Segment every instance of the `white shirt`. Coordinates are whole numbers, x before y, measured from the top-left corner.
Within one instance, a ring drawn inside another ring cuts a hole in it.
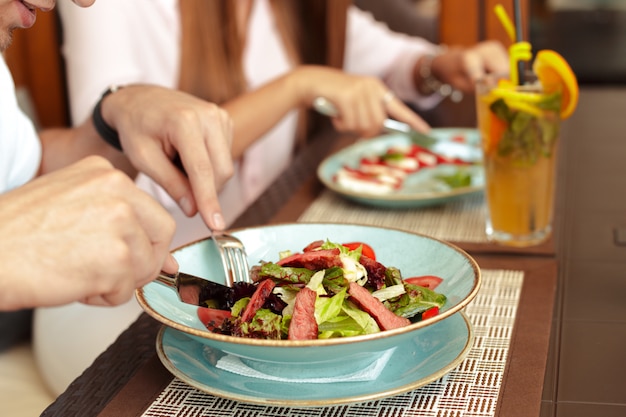
[[[22,185],[35,177],[41,161],[41,144],[34,126],[31,121],[21,110],[18,106],[12,77],[2,55],[0,53],[0,194]]]
[[[66,62],[72,118],[77,124],[87,117],[101,93],[108,85],[138,82],[154,83],[172,88],[177,87],[180,59],[180,20],[177,0],[107,0],[97,2],[91,8],[81,9],[67,2],[59,2],[58,6],[63,23],[65,38],[64,51]],[[345,61],[344,69],[350,73],[378,76],[386,82],[399,98],[426,107],[436,102],[418,97],[413,84],[412,69],[417,57],[434,50],[436,46],[424,40],[391,32],[385,25],[377,22],[369,14],[351,6],[348,14]],[[290,163],[295,143],[296,113],[292,112],[247,150],[242,164],[220,194],[220,201],[228,224],[232,223],[283,171]],[[251,14],[248,31],[248,41],[244,53],[244,69],[249,88],[254,89],[291,70],[268,0],[255,0]],[[207,231],[199,220],[190,223],[160,188],[144,177],[138,180],[140,186],[156,196],[179,221],[179,231],[188,230],[187,240],[206,235]]]

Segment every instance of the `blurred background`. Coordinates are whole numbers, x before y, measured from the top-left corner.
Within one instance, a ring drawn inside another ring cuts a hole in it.
[[[626,0],[521,0],[525,37],[532,43],[534,51],[541,49],[554,49],[566,58],[583,85],[595,84],[624,85],[626,81]],[[385,22],[394,30],[424,37],[434,42],[469,45],[479,40],[498,39],[508,45],[509,41],[493,11],[495,4],[501,3],[513,18],[513,0],[354,0],[356,5],[373,13],[376,18]],[[62,31],[56,13],[40,13],[34,28],[16,33],[12,47],[7,52],[6,59],[13,73],[23,105],[32,116],[36,124],[44,128],[69,124],[66,98],[63,60],[57,47],[62,37]],[[434,126],[474,126],[473,97],[466,97],[461,104],[445,103],[438,109],[422,115]]]
[[[525,37],[532,43],[534,53],[541,49],[552,49],[560,53],[569,62],[581,85],[626,85],[626,0],[522,0]],[[355,0],[357,5],[373,12],[376,17],[387,22],[392,29],[426,37],[433,41],[452,44],[484,39],[501,39],[507,46],[509,42],[494,17],[493,8],[495,4],[502,3],[513,19],[510,5],[514,2],[507,0],[391,0],[391,4],[398,3],[390,8],[388,3],[375,0]],[[458,125],[472,127],[475,123],[472,97],[468,97],[460,104],[445,103],[439,108],[425,114],[425,118],[434,126]],[[415,16],[406,11],[406,7],[413,7]]]
[[[626,0],[528,0],[528,8],[530,17],[528,21],[528,35],[534,51],[542,49],[553,49],[565,57],[577,75],[581,84],[626,84]],[[408,0],[413,2],[418,13],[430,21],[425,33],[439,34],[438,27],[441,3],[450,3],[452,8],[460,0]],[[486,0],[481,0],[479,6],[487,10],[493,2]]]
[[[626,1],[622,0],[532,0],[531,5],[530,38],[535,50],[547,48],[553,49],[562,54],[570,64],[577,75],[580,84],[626,84]]]

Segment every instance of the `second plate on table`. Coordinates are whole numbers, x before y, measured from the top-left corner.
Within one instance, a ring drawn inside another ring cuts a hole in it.
[[[458,158],[470,164],[464,166],[444,164],[422,169],[407,176],[401,187],[394,191],[383,193],[358,190],[338,184],[334,177],[344,167],[358,168],[363,159],[382,155],[393,147],[406,147],[411,145],[410,137],[400,134],[386,135],[370,139],[362,140],[326,158],[319,166],[317,172],[318,177],[326,187],[348,199],[367,205],[388,208],[417,208],[442,204],[457,198],[480,192],[484,189],[484,173],[479,145],[479,134],[476,129],[456,128],[434,128],[429,134],[439,141],[431,149],[434,153],[453,158]],[[437,177],[453,175],[460,170],[467,172],[471,179],[469,185],[453,188],[445,186]]]
[[[324,379],[324,374],[317,380],[301,380],[300,367],[291,365],[278,366],[274,364],[265,365],[261,362],[239,365],[243,371],[233,372],[219,364],[229,357],[227,353],[198,342],[184,333],[165,327],[159,333],[156,345],[158,356],[165,367],[174,375],[183,381],[201,391],[221,397],[256,404],[290,406],[328,406],[374,400],[403,393],[423,386],[442,377],[456,367],[467,355],[472,346],[473,336],[472,329],[466,316],[461,312],[427,328],[413,339],[390,350],[375,377],[356,379]],[[363,370],[356,364],[352,363],[352,367],[345,370],[348,374],[353,375]],[[271,377],[273,373],[280,373],[280,378]],[[256,375],[256,368],[265,371]]]

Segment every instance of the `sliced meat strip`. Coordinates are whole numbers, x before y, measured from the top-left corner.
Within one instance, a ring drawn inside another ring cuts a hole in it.
[[[275,283],[270,279],[266,279],[259,283],[256,290],[252,296],[250,301],[244,310],[241,316],[241,321],[246,322],[251,321],[258,309],[260,309],[264,304],[266,300],[271,293],[275,285]]]
[[[381,301],[376,298],[365,288],[352,281],[349,287],[348,292],[352,300],[373,317],[378,324],[381,330],[388,330],[403,327],[409,325],[411,322],[406,318],[401,317],[388,310]]]
[[[293,312],[289,328],[288,335],[288,340],[310,340],[318,338],[318,327],[314,316],[316,296],[316,292],[305,286],[296,296]]]
[[[318,240],[312,242],[303,249],[303,252],[306,252],[314,250],[320,247],[324,244],[324,241],[322,240]]]
[[[295,267],[306,268],[312,270],[317,270],[330,268],[336,266],[343,266],[340,257],[340,251],[337,247],[332,249],[324,250],[317,250],[294,254],[278,261],[277,264],[284,267]]]

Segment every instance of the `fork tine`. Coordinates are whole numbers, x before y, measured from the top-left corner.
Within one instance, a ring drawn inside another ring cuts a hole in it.
[[[231,287],[235,281],[251,282],[248,264],[247,261],[247,257],[243,243],[233,236],[225,234],[215,234],[213,237],[220,251],[228,283]]]
[[[238,247],[231,249],[235,255],[235,262],[237,266],[237,270],[236,279],[238,281],[247,282],[251,282],[249,269],[247,261],[247,257],[243,248]]]
[[[229,287],[233,287],[234,279],[231,268],[232,263],[230,259],[229,260],[229,255],[225,247],[221,243],[218,239],[214,239],[214,240],[218,247],[224,270],[226,279],[226,282]]]

